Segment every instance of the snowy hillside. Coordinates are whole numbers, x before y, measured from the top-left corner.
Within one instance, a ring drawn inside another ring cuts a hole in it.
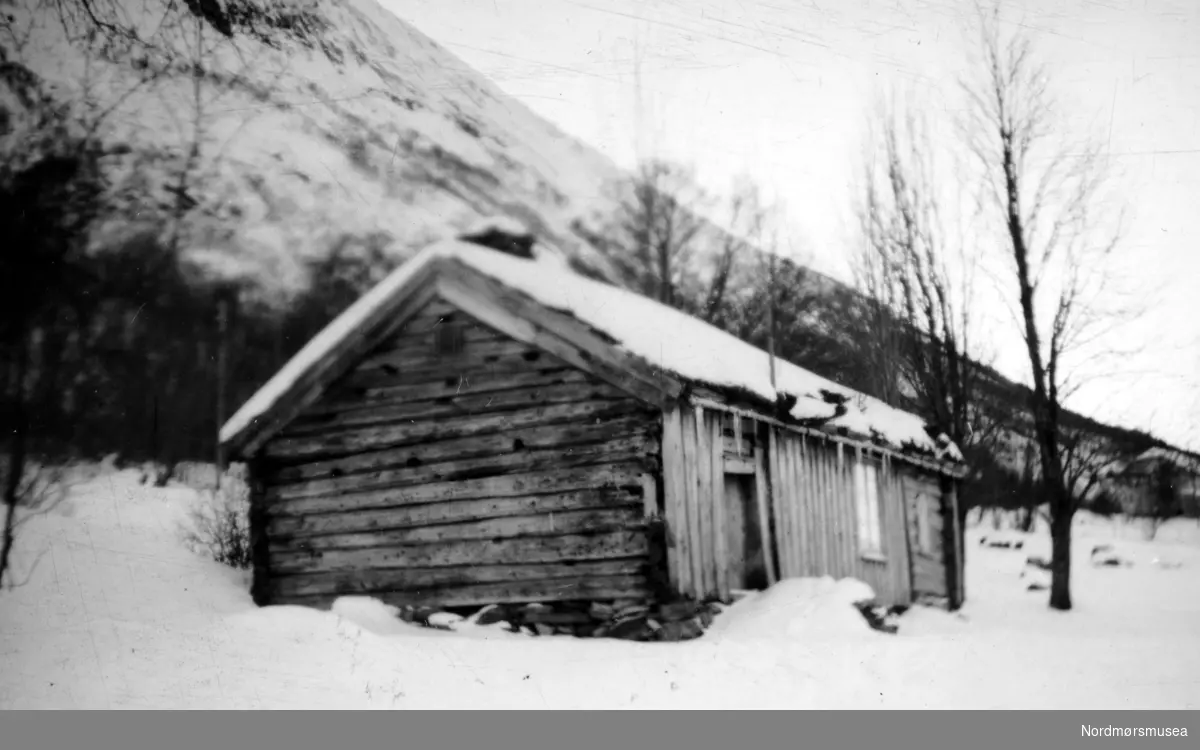
[[[102,116],[101,133],[112,152],[109,162],[129,200],[125,223],[143,220],[156,208],[189,207],[187,247],[195,257],[272,285],[300,286],[300,258],[322,256],[344,242],[383,245],[399,256],[482,215],[515,215],[574,261],[608,274],[607,261],[570,233],[570,220],[590,212],[619,171],[607,158],[564,135],[425,36],[370,0],[222,0],[220,22],[202,19],[165,0],[99,0],[86,5],[99,17],[99,27],[84,10],[85,4],[66,2],[62,17],[38,0],[18,0],[4,45],[10,60],[25,65],[50,86],[56,100],[74,102],[83,118]]]
[[[0,592],[0,708],[877,708],[1194,709],[1200,706],[1200,652],[1194,647],[1200,627],[1200,531],[1193,520],[1162,527],[1155,542],[1085,513],[1076,529],[1075,610],[1066,614],[1047,609],[1045,592],[1027,590],[1026,556],[1046,553],[1045,535],[1024,537],[1023,551],[978,545],[988,529],[976,529],[969,537],[967,606],[961,616],[918,607],[900,617],[898,636],[870,630],[849,604],[863,596],[864,583],[792,580],[731,606],[702,638],[682,643],[642,643],[561,636],[529,637],[479,625],[448,633],[405,624],[374,599],[341,599],[330,613],[291,607],[256,608],[249,599],[244,575],[186,550],[179,538],[199,495],[182,484],[154,490],[132,470],[97,474],[75,486],[65,502],[22,526],[16,562],[17,588]],[[1093,545],[1111,544],[1131,565],[1099,568],[1087,564]]]

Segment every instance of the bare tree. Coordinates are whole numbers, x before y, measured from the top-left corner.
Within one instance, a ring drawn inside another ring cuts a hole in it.
[[[617,185],[618,207],[608,227],[606,241],[614,247],[617,264],[637,290],[670,306],[687,307],[687,289],[691,284],[691,262],[697,255],[697,240],[706,226],[703,214],[713,201],[697,184],[690,170],[676,164],[660,160],[649,160],[642,163],[628,183]]]
[[[916,107],[880,106],[874,120],[877,136],[865,162],[858,215],[862,247],[855,266],[855,283],[862,296],[853,322],[866,373],[867,389],[889,404],[919,413],[939,432],[951,438],[962,451],[970,471],[964,485],[969,488],[984,479],[984,472],[991,466],[1001,422],[995,409],[988,408],[983,395],[982,354],[974,345],[970,304],[976,261],[947,228],[940,191],[947,184],[940,177],[930,125]],[[970,502],[960,504],[957,528],[963,531]],[[965,552],[962,538],[953,541]]]
[[[1,470],[5,515],[0,547],[0,581],[8,567],[18,525],[18,507],[29,504],[29,476],[31,406],[37,381],[46,377],[46,363],[34,356],[47,332],[53,330],[62,311],[77,304],[78,280],[88,227],[98,212],[103,187],[96,169],[98,147],[72,130],[69,123],[44,112],[35,116],[35,128],[0,138],[0,203],[6,210],[0,212],[0,232],[10,243],[0,256],[0,367],[4,368],[0,390],[0,423],[4,423],[9,445]],[[0,93],[8,86],[14,78],[0,82]],[[0,107],[0,113],[11,119],[13,114]],[[31,99],[39,110],[45,101]]]
[[[777,207],[769,204],[758,185],[748,178],[742,177],[735,181],[728,201],[720,208],[725,215],[723,228],[715,232],[718,236],[712,270],[708,278],[707,289],[699,311],[700,316],[708,322],[725,327],[729,322],[730,305],[740,286],[746,283],[745,276],[749,271],[751,284],[769,280],[772,285],[777,285],[777,262],[778,246],[777,221],[779,213]]]
[[[981,64],[978,77],[962,83],[968,102],[961,133],[980,173],[981,207],[989,207],[1000,228],[1009,281],[1005,293],[1016,300],[1014,311],[1026,350],[1032,382],[1028,406],[1039,451],[1041,477],[1050,508],[1052,549],[1050,607],[1062,610],[1071,609],[1070,576],[1071,524],[1076,505],[1066,473],[1062,437],[1063,402],[1081,382],[1087,357],[1095,357],[1100,339],[1122,320],[1118,312],[1101,306],[1112,284],[1110,260],[1121,232],[1104,205],[1108,166],[1095,143],[1072,144],[1061,136],[1065,124],[1057,118],[1046,69],[1036,62],[1030,40],[1020,33],[1007,37],[1001,33],[998,13],[980,13]]]

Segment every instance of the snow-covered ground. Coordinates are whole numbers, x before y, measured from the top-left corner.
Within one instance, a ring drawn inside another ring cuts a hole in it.
[[[341,600],[330,613],[288,607],[256,609],[246,593],[246,576],[187,551],[179,536],[198,493],[180,484],[160,490],[140,484],[138,471],[101,473],[75,486],[65,503],[23,527],[16,572],[25,584],[0,594],[0,708],[1197,708],[1200,702],[1200,530],[1194,521],[1173,522],[1149,543],[1134,529],[1086,516],[1079,521],[1073,613],[1048,611],[1045,591],[1027,592],[1028,577],[1020,578],[1027,556],[1048,554],[1047,539],[1035,533],[1020,551],[982,547],[976,540],[991,529],[972,530],[968,577],[970,601],[961,616],[917,607],[900,618],[900,635],[872,632],[849,604],[863,594],[859,582],[793,580],[740,602],[719,617],[704,638],[692,642],[652,644],[515,635],[493,627],[470,626],[456,632],[423,629],[399,621],[373,600]],[[1086,561],[1096,544],[1112,544],[1132,566],[1093,568]]]

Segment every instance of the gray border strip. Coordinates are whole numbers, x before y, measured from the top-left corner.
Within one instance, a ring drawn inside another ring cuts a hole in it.
[[[212,716],[197,712],[87,713],[75,712],[59,715],[13,711],[0,718],[2,745],[17,750],[85,747],[119,750],[203,748],[273,748],[335,750],[342,748],[518,748],[522,750],[635,747],[731,750],[769,748],[906,748],[964,750],[1062,748],[1114,749],[1145,748],[1195,748],[1200,731],[1200,715],[1193,711],[892,711],[756,712],[739,719],[738,714],[718,712],[617,717],[597,712],[549,712],[533,719],[524,712],[478,712],[452,721],[441,715],[374,716],[367,712],[345,714],[307,711]],[[1083,727],[1133,729],[1132,736],[1083,736]],[[1138,736],[1137,728],[1171,727],[1188,736]]]

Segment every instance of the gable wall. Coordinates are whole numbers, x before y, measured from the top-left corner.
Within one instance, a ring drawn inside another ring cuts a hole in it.
[[[638,598],[647,595],[647,539],[642,489],[657,472],[661,415],[657,410],[544,352],[502,335],[440,300],[434,300],[266,444],[255,469],[257,527],[265,533],[256,551],[255,594],[259,602],[325,604],[340,594],[370,594],[395,604],[451,606],[498,602]],[[444,337],[439,350],[437,330],[457,326],[461,334]]]

